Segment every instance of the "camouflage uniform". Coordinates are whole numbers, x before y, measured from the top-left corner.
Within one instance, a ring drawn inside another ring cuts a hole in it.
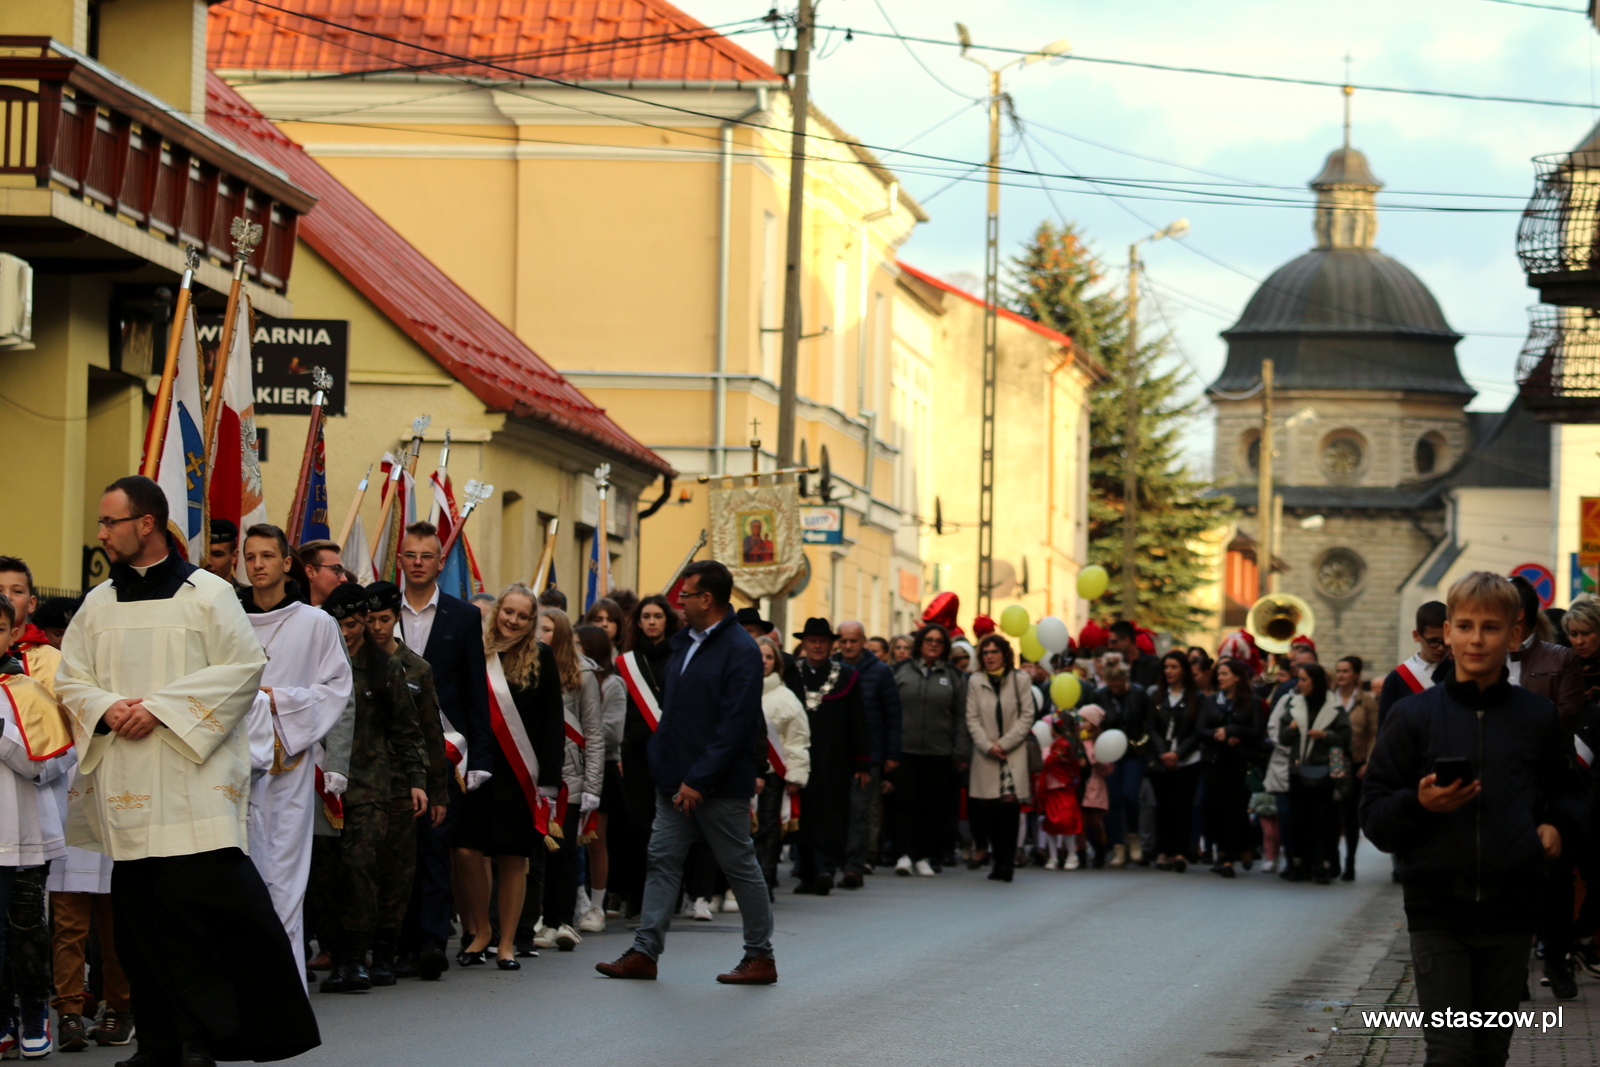
[[[416,861],[416,824],[410,791],[417,784],[406,767],[391,754],[387,832],[378,853],[377,880],[378,887],[377,940],[397,937],[409,904]],[[430,807],[447,804],[447,779],[454,772],[445,757],[443,733],[431,666],[419,655],[398,641],[394,658],[400,662],[419,725],[427,762],[426,783]]]

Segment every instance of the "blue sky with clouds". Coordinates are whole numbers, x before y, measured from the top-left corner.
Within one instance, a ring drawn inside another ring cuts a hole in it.
[[[1007,136],[1008,163],[1032,169],[1141,181],[1253,182],[1285,189],[1212,186],[1224,193],[1289,200],[1293,203],[1193,204],[1194,190],[1131,189],[1114,200],[1078,182],[1011,178],[1002,201],[1002,249],[1009,255],[1043,218],[1064,216],[1080,225],[1111,270],[1122,274],[1128,243],[1158,227],[1185,216],[1194,228],[1186,240],[1148,245],[1143,257],[1157,300],[1145,302],[1144,329],[1168,329],[1197,372],[1194,394],[1220,370],[1226,349],[1217,334],[1235,318],[1260,279],[1313,244],[1307,182],[1342,136],[1340,91],[1067,61],[1008,72],[1006,83],[1028,136]],[[956,19],[968,24],[975,42],[1027,50],[1064,37],[1081,56],[1341,81],[1349,52],[1354,82],[1595,104],[1599,38],[1583,15],[1475,0],[1341,0],[1337,3],[1025,0],[820,0],[819,23],[868,30],[951,41]],[[1513,395],[1513,371],[1534,293],[1526,287],[1515,256],[1516,215],[1532,186],[1531,156],[1569,149],[1595,124],[1598,111],[1358,92],[1354,99],[1354,142],[1389,189],[1379,202],[1504,209],[1478,212],[1383,211],[1377,247],[1408,265],[1433,290],[1453,327],[1469,336],[1457,348],[1464,373],[1480,393],[1473,407],[1500,409]],[[985,73],[950,47],[824,32],[814,65],[813,96],[824,111],[865,142],[978,162],[985,148],[985,114],[950,89],[975,97],[985,92]],[[904,183],[932,215],[903,250],[907,261],[940,275],[982,272],[984,203],[981,183],[965,181],[932,196],[949,180],[899,156]],[[765,0],[678,0],[688,13],[713,26],[758,16],[770,6]],[[1208,467],[1209,427],[1202,419],[1186,437],[1196,466]],[[777,42],[765,29],[734,38],[765,58]],[[1489,194],[1503,199],[1447,197],[1445,193]],[[1577,10],[1584,0],[1547,0]]]

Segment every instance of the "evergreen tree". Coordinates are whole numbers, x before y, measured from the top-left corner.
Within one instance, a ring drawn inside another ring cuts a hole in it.
[[[1112,576],[1109,589],[1094,606],[1097,617],[1130,617],[1152,630],[1184,633],[1203,623],[1205,613],[1188,602],[1189,593],[1211,578],[1193,543],[1227,521],[1232,502],[1204,494],[1211,487],[1188,471],[1177,453],[1180,433],[1193,412],[1178,396],[1191,380],[1181,369],[1159,370],[1170,339],[1163,336],[1140,341],[1138,357],[1139,379],[1136,385],[1138,417],[1137,607],[1130,613],[1122,602],[1127,304],[1075,226],[1043,223],[1010,266],[1009,303],[1016,312],[1072,337],[1110,376],[1091,395],[1089,534],[1089,561],[1104,566]]]

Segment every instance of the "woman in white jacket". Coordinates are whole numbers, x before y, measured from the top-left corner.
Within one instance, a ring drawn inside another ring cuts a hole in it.
[[[783,683],[782,672],[783,658],[781,648],[772,637],[757,639],[764,662],[763,709],[770,739],[774,737],[784,764],[782,776],[769,760],[755,800],[757,829],[753,837],[758,857],[769,886],[769,896],[777,883],[777,863],[784,823],[785,796],[790,797],[790,805],[809,779],[810,764],[809,751],[810,741],[809,720],[799,698]]]

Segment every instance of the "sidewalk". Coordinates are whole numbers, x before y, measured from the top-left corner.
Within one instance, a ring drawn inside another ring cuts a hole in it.
[[[1420,1029],[1364,1026],[1362,1012],[1417,1005],[1407,934],[1400,928],[1389,953],[1377,963],[1340,1018],[1323,1055],[1315,1063],[1343,1067],[1417,1067],[1424,1063],[1424,1043]],[[1539,961],[1531,959],[1530,988],[1532,999],[1521,1008],[1538,1012],[1562,1008],[1562,1027],[1542,1034],[1538,1029],[1518,1031],[1512,1040],[1509,1067],[1575,1067],[1600,1064],[1600,982],[1580,972],[1578,980],[1579,997],[1572,1001],[1556,1001],[1548,988],[1539,985]]]

